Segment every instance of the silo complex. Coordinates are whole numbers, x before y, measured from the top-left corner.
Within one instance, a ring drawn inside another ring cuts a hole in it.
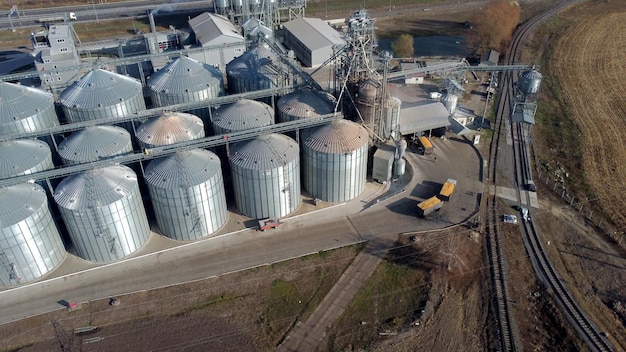
[[[369,139],[367,131],[361,125],[345,120],[340,120],[328,124],[304,130],[302,134],[303,164],[303,180],[305,188],[314,198],[329,202],[344,202],[355,198],[361,194],[364,189],[366,181],[368,143]]]
[[[237,131],[262,127],[270,125],[274,123],[274,113],[272,108],[268,105],[264,103],[247,99],[242,99],[234,103],[221,106],[212,113],[212,120],[213,130],[216,135],[226,134]]]
[[[59,184],[54,193],[54,198],[59,207],[63,219],[78,255],[87,260],[97,262],[105,262],[120,259],[133,253],[147,241],[150,231],[148,222],[142,201],[136,174],[130,168],[120,165],[115,165],[104,168],[95,169],[67,177]]]
[[[283,86],[287,81],[288,75],[284,66],[277,55],[265,47],[258,46],[247,51],[242,55],[229,62],[226,66],[227,79],[229,91],[233,93],[243,93],[279,87]]]
[[[218,97],[224,93],[224,87],[223,76],[219,69],[184,56],[182,56],[173,60],[160,70],[154,73],[147,81],[147,85],[150,89],[150,94],[154,107],[164,107],[177,104],[195,102],[199,102]],[[196,109],[191,112],[204,119],[208,118],[207,108]]]
[[[100,69],[96,69],[89,72],[62,92],[59,99],[68,122],[72,123],[104,118],[124,117],[146,109],[142,91],[142,86],[140,82],[130,77]]]
[[[284,122],[291,121],[305,118],[316,117],[333,113],[336,105],[336,99],[331,95],[323,91],[309,90],[299,90],[291,93],[279,98],[277,103],[278,115],[278,122]]]
[[[299,150],[297,143],[289,137],[279,134],[271,134],[261,136],[249,141],[237,143],[232,146],[230,163],[232,172],[234,190],[237,207],[241,213],[251,218],[282,217],[292,213],[300,204],[300,173]]]
[[[225,223],[228,217],[225,191],[219,157],[213,153],[199,148],[194,150],[179,151],[169,156],[157,159],[149,163],[145,172],[145,179],[152,201],[158,224],[162,234],[175,240],[193,240],[208,236],[219,230]]]
[[[0,189],[0,285],[14,285],[37,279],[47,274],[61,263],[66,254],[60,235],[54,223],[48,207],[48,202],[45,192],[42,187],[37,184],[24,183]]]
[[[120,127],[112,126],[91,126],[73,133],[67,138],[59,144],[58,152],[65,165],[73,165],[101,160],[116,156],[129,154],[133,152],[132,140],[129,132]]]
[[[6,178],[14,176],[25,175],[47,170],[54,168],[51,151],[48,145],[44,142],[32,139],[24,139],[22,140],[16,140],[0,142],[0,178]]]
[[[60,125],[55,111],[53,95],[38,89],[5,82],[0,82],[0,135],[5,134],[17,134],[38,131]]]
[[[186,141],[202,138],[205,136],[204,129],[204,124],[200,118],[192,114],[175,112],[167,112],[159,116],[154,117],[144,122],[137,128],[136,137],[142,148],[150,148],[174,144]]]

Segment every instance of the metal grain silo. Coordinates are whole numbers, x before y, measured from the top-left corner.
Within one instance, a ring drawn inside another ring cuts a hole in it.
[[[368,79],[360,83],[358,88],[357,107],[361,117],[355,116],[354,120],[361,123],[369,129],[375,132],[374,130],[374,126],[376,122],[376,113],[379,107],[379,93],[380,83],[372,79]]]
[[[125,117],[146,109],[141,83],[133,78],[100,69],[96,69],[89,72],[62,92],[59,99],[66,118],[70,123],[105,118]]]
[[[339,120],[328,124],[304,130],[302,134],[303,164],[303,181],[305,189],[315,198],[330,202],[344,202],[355,198],[361,194],[364,189],[366,181],[369,136],[365,128],[356,123],[345,120]]]
[[[166,112],[159,116],[150,119],[144,122],[137,128],[136,137],[142,148],[150,148],[174,144],[186,141],[202,138],[205,136],[204,129],[204,124],[200,118],[192,114],[176,112]]]
[[[387,106],[386,121],[387,130],[385,133],[381,133],[383,138],[391,138],[394,140],[398,140],[401,138],[400,127],[400,122],[401,100],[395,97],[389,97]]]
[[[145,172],[145,179],[152,201],[158,225],[163,235],[178,240],[193,240],[208,236],[218,231],[226,222],[228,217],[226,200],[220,160],[214,153],[200,149],[193,149],[177,152],[169,156],[157,159],[149,163]]]
[[[0,135],[5,134],[32,132],[54,127],[60,125],[55,111],[53,94],[38,89],[5,82],[0,82]]]
[[[126,166],[120,165],[115,165],[104,168],[95,169],[67,177],[56,188],[53,196],[57,204],[71,239],[79,256],[87,260],[98,262],[105,262],[120,259],[133,253],[141,247],[147,240],[150,233],[150,229],[141,197],[136,173]]]
[[[284,86],[287,79],[286,69],[276,54],[265,47],[259,46],[245,52],[245,53],[229,62],[226,66],[227,79],[229,90],[233,93],[242,93],[255,91]]]
[[[47,197],[43,188],[37,184],[24,183],[0,189],[0,285],[11,285],[23,283],[42,277],[58,266],[65,257],[66,253],[64,246],[49,209]]]
[[[5,178],[22,175],[26,175],[54,168],[51,151],[48,145],[43,141],[32,139],[25,139],[21,140],[13,140],[0,142],[0,178]]]
[[[237,143],[232,146],[230,163],[232,172],[233,184],[237,207],[241,213],[251,218],[283,217],[297,209],[301,202],[299,149],[297,143],[289,137],[279,134],[270,134],[261,136],[249,141]]]
[[[237,131],[261,127],[270,125],[274,123],[274,112],[270,105],[260,102],[247,99],[242,99],[234,103],[221,106],[212,113],[212,124],[215,135],[226,134]]]
[[[284,122],[330,114],[334,112],[336,100],[333,96],[323,91],[309,90],[300,90],[288,94],[278,99],[277,105],[279,122]]]
[[[111,126],[90,126],[73,133],[59,144],[58,149],[58,153],[65,165],[73,165],[101,160],[116,156],[129,154],[133,152],[133,147],[130,133],[121,127]]]
[[[450,115],[454,114],[456,111],[458,102],[458,98],[456,95],[452,94],[446,94],[441,98],[441,102],[443,103],[447,110]]]
[[[523,72],[518,83],[519,90],[524,94],[528,95],[529,94],[537,94],[540,87],[541,82],[543,78],[542,74],[535,70]]]
[[[155,107],[164,107],[172,105],[193,102],[199,102],[218,97],[224,93],[224,88],[223,75],[217,68],[197,61],[188,57],[182,56],[173,60],[164,67],[155,73],[148,79],[147,84],[150,90],[150,96]],[[203,118],[208,118],[207,108],[197,109],[189,111]]]

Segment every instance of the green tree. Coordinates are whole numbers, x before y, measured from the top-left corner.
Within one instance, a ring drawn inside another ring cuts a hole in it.
[[[391,47],[395,57],[400,58],[409,58],[414,56],[414,40],[412,35],[408,34],[402,34],[393,42]]]

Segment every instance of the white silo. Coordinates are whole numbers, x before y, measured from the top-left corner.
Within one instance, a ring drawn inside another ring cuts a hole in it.
[[[38,89],[5,82],[0,82],[0,135],[5,134],[17,134],[27,132],[32,132],[54,127],[60,125],[55,111],[53,94]]]
[[[133,153],[133,149],[132,140],[129,132],[120,127],[112,126],[90,126],[73,133],[59,144],[58,149],[58,153],[65,165],[73,165],[101,160],[121,155],[125,155]]]
[[[53,195],[69,234],[79,256],[87,260],[97,262],[105,262],[120,259],[137,251],[148,240],[150,229],[141,197],[136,173],[126,166],[120,165],[115,165],[104,168],[95,169],[67,177],[57,186]]]
[[[162,234],[175,240],[193,240],[208,236],[216,232],[226,223],[228,216],[226,200],[220,160],[214,153],[200,149],[191,149],[177,152],[169,156],[157,159],[149,163],[145,172],[145,179],[150,195],[158,224]]]
[[[390,138],[394,140],[398,140],[401,138],[400,127],[400,117],[401,105],[402,103],[400,99],[392,96],[388,99],[387,103],[386,122],[387,129],[385,133],[381,133],[383,138]]]
[[[146,109],[141,83],[133,78],[104,70],[96,69],[89,72],[62,92],[59,99],[65,115],[69,123],[105,118],[112,118],[128,116]]]
[[[441,102],[443,103],[447,110],[450,115],[453,115],[456,111],[458,102],[458,98],[456,95],[452,94],[446,94],[441,98]]]
[[[24,183],[3,188],[0,188],[0,285],[13,285],[23,283],[37,279],[45,275],[57,267],[67,255],[59,234],[49,210],[47,197],[43,188],[37,184]]]
[[[164,67],[156,72],[148,79],[147,84],[150,90],[150,94],[152,102],[155,107],[165,107],[177,104],[196,102],[200,102],[218,97],[224,93],[224,84],[223,75],[217,68],[197,61],[186,56],[182,56],[173,60]],[[207,108],[195,109],[190,112],[202,118],[207,121],[208,115]]]
[[[43,141],[32,139],[17,140],[5,141],[0,142],[0,178],[5,178],[22,175],[26,175],[54,168],[51,151],[48,145]]]
[[[284,122],[313,117],[317,117],[333,113],[336,105],[336,99],[331,95],[323,91],[311,90],[300,90],[288,94],[279,98],[277,103],[278,117],[279,122]]]
[[[227,79],[229,91],[233,93],[243,93],[285,86],[289,77],[286,69],[276,54],[270,50],[262,46],[257,46],[229,62],[226,66]]]
[[[274,113],[272,107],[264,103],[247,99],[242,99],[234,103],[221,106],[212,113],[212,120],[213,130],[216,135],[226,134],[237,131],[262,127],[270,125],[274,123]]]
[[[249,141],[236,143],[232,145],[230,163],[232,172],[233,184],[237,207],[242,214],[251,218],[284,217],[297,209],[301,202],[299,149],[297,143],[289,137],[279,134],[270,134],[257,137]]]
[[[192,114],[176,112],[166,112],[159,116],[151,118],[144,122],[137,128],[136,137],[139,143],[142,148],[150,148],[174,144],[186,141],[202,138],[205,136],[203,121],[198,117]]]
[[[344,202],[355,198],[361,194],[366,184],[369,136],[365,128],[353,122],[345,120],[339,120],[328,124],[304,130],[302,134],[303,164],[303,181],[305,189],[315,198],[329,202]]]

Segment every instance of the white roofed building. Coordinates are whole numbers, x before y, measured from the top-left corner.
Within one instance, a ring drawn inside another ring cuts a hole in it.
[[[320,19],[316,18],[299,18],[285,23],[283,33],[285,46],[294,51],[295,55],[305,67],[316,67],[322,64],[334,55],[334,46],[341,47],[347,44],[343,37],[343,33],[337,31]]]
[[[199,61],[214,66],[218,67],[224,71],[225,65],[245,52],[245,39],[237,29],[225,16],[205,12],[189,20],[189,24],[195,36],[197,45],[207,48],[213,48],[200,53],[194,53],[189,56]]]

